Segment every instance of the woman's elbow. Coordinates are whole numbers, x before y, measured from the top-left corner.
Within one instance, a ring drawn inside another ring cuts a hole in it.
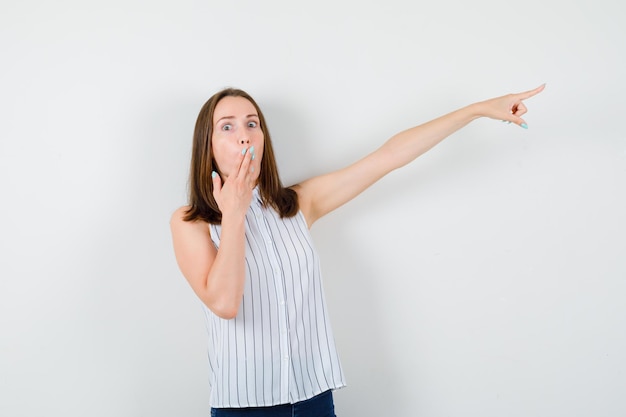
[[[236,308],[234,309],[229,309],[213,310],[214,313],[219,317],[223,319],[228,320],[234,319],[237,315],[238,313],[238,309]]]
[[[238,313],[239,308],[239,304],[236,304],[232,302],[219,302],[207,303],[205,302],[208,308],[217,316],[221,318],[226,320],[230,320],[236,317]]]

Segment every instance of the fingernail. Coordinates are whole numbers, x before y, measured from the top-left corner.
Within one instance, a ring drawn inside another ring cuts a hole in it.
[[[218,175],[216,171],[212,171],[212,178],[214,178]]]
[[[254,146],[251,146],[249,150],[251,154],[251,160],[254,160],[255,158],[255,153]]]
[[[525,129],[528,129],[528,125],[526,123],[522,123],[520,126]]]
[[[245,154],[247,150],[247,148],[243,148],[245,149],[242,149],[242,155],[246,155]]]

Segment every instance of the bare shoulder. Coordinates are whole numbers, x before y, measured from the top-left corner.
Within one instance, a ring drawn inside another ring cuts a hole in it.
[[[190,207],[191,206],[182,206],[175,210],[172,214],[170,220],[170,225],[173,227],[185,224],[185,223],[189,223],[184,220],[184,218],[188,211]]]
[[[185,216],[186,216],[191,206],[182,206],[175,210],[172,214],[170,220],[170,226],[173,232],[185,230],[204,230],[208,229],[208,224],[201,220],[189,221],[185,220]]]
[[[288,187],[295,191],[298,197],[298,203],[299,209],[302,213],[307,221],[308,226],[311,227],[315,220],[312,215],[311,210],[311,204],[312,200],[311,195],[311,191],[309,186],[310,180],[307,180],[303,182]]]
[[[181,247],[202,245],[204,243],[210,241],[210,228],[208,223],[202,220],[196,220],[188,221],[184,219],[189,209],[189,206],[182,206],[174,211],[170,220],[170,228],[172,236],[174,242],[175,250]]]
[[[186,214],[190,208],[190,206],[186,205],[178,208],[173,212],[170,220],[171,222],[178,221],[184,221],[183,219]]]

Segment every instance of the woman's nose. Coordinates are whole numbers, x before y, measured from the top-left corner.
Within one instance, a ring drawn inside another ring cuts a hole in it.
[[[249,137],[245,136],[246,137],[242,137],[240,138],[240,142],[243,146],[245,144],[249,144],[250,142]]]

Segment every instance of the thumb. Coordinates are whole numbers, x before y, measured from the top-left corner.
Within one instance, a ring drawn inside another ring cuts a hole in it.
[[[515,121],[514,119],[512,122],[525,129],[528,129],[528,125],[526,123],[522,118],[514,116]]]
[[[528,129],[528,125],[526,124],[525,120],[520,117],[513,115],[515,114],[510,114],[510,115],[502,120],[504,122],[512,123],[517,125],[525,129]]]

